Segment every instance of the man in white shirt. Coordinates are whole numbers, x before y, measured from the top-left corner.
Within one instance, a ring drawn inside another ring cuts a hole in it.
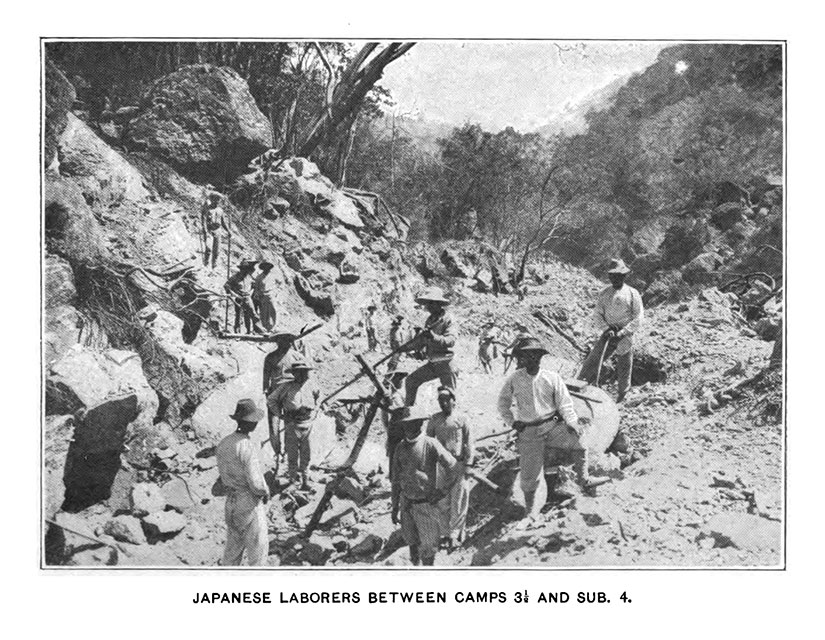
[[[572,400],[564,383],[557,373],[541,368],[541,358],[548,353],[537,338],[526,338],[515,350],[524,366],[516,370],[506,381],[499,395],[498,410],[505,423],[519,433],[517,442],[520,462],[521,486],[525,499],[526,518],[535,518],[542,505],[535,505],[535,494],[544,470],[546,455],[554,453],[553,449],[563,449],[574,458],[574,467],[583,486],[587,486],[592,482],[587,470],[587,455],[582,440],[586,427],[591,424],[589,418],[577,416]],[[514,401],[516,406],[515,415],[512,408]]]
[[[640,328],[643,317],[643,306],[640,294],[636,289],[625,284],[624,281],[629,269],[621,259],[613,259],[608,274],[612,285],[599,292],[594,315],[594,324],[600,335],[584,362],[578,377],[592,384],[598,384],[601,364],[615,352],[617,359],[618,396],[616,402],[622,402],[631,384],[633,357],[633,336]]]
[[[221,484],[226,493],[225,516],[227,527],[227,540],[222,562],[223,566],[240,566],[245,551],[248,564],[254,566],[265,564],[268,553],[268,532],[265,505],[269,498],[269,491],[263,475],[256,445],[250,440],[250,435],[264,415],[251,398],[238,401],[235,413],[230,417],[237,422],[236,431],[222,439],[217,448],[216,455]]]

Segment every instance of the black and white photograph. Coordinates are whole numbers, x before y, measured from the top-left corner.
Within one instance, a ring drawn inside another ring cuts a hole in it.
[[[407,569],[786,569],[786,294],[786,44],[784,40],[498,39],[103,39],[43,37],[41,41],[41,367],[40,568],[49,571],[130,569],[389,570],[400,584]]]

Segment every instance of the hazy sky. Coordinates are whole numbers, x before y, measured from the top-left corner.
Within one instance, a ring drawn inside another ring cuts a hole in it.
[[[644,69],[655,61],[657,54],[667,43],[645,42],[558,42],[558,47],[551,41],[516,42],[468,41],[464,42],[420,42],[403,57],[387,67],[381,83],[391,90],[401,111],[419,111],[423,117],[459,124],[469,120],[495,131],[508,125],[526,131],[542,125],[568,102],[584,96],[621,75]]]

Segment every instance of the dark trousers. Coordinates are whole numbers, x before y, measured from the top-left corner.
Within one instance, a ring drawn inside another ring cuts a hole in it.
[[[598,371],[599,360],[608,338],[604,336],[600,336],[583,363],[580,378],[591,384],[595,384]],[[628,353],[616,356],[618,392],[619,397],[623,397],[630,388],[633,360],[633,351],[632,346]],[[611,357],[615,351],[620,339],[612,338],[607,346],[604,358],[605,362]]]
[[[253,329],[257,331],[261,331],[259,319],[254,309],[252,299],[250,295],[242,296],[235,295],[233,302],[235,310],[234,323],[234,329],[235,333],[240,333],[242,318],[247,333],[251,333]]]
[[[457,376],[452,364],[452,360],[442,360],[438,361],[427,362],[411,373],[406,379],[405,385],[406,393],[406,402],[407,406],[414,406],[418,390],[420,386],[427,382],[435,379],[439,379],[442,385],[449,387],[455,391],[456,388]]]

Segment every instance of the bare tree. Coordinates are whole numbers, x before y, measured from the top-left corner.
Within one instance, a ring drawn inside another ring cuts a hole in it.
[[[329,83],[325,108],[318,116],[298,149],[299,155],[307,158],[321,145],[337,137],[352,127],[363,100],[381,77],[386,66],[403,55],[413,47],[415,43],[391,43],[374,55],[379,43],[367,43],[359,51],[346,68],[332,90]],[[322,58],[331,77],[334,75],[328,61]]]

